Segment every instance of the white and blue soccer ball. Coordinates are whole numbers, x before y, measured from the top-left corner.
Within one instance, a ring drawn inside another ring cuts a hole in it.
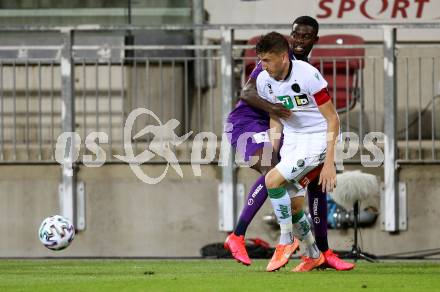
[[[39,231],[39,238],[43,245],[49,249],[54,250],[60,250],[64,249],[69,246],[74,238],[75,234],[75,230],[73,224],[66,218],[62,216],[58,215],[54,215],[47,218],[42,222]]]

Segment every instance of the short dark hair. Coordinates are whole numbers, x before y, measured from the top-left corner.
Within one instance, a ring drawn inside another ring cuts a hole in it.
[[[311,26],[314,30],[317,35],[319,31],[319,25],[316,19],[310,16],[300,16],[294,20],[293,25],[297,24],[300,25],[306,25]]]
[[[285,37],[281,34],[276,32],[271,32],[267,34],[261,37],[261,38],[256,45],[256,52],[258,56],[258,54],[267,53],[275,53],[279,54],[280,53],[287,52],[289,49],[289,44]]]

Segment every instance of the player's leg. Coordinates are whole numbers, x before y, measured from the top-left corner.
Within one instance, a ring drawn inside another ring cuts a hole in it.
[[[314,178],[308,186],[308,190],[309,208],[312,218],[313,223],[316,242],[318,247],[323,254],[325,259],[325,266],[331,268],[338,270],[350,270],[354,268],[353,264],[342,260],[329,248],[328,243],[327,231],[328,227],[327,218],[327,200],[326,193],[322,192],[322,187],[318,183],[319,178]]]
[[[258,157],[258,162],[250,167],[262,174],[255,182],[250,189],[247,195],[246,202],[240,214],[238,222],[236,227],[233,233],[239,236],[245,234],[249,225],[258,211],[260,210],[268,196],[265,181],[264,175],[270,170],[271,166],[265,165],[262,162],[264,148],[260,148],[251,156]],[[277,163],[277,158],[274,154],[271,160]]]
[[[307,187],[308,191],[308,198],[309,208],[314,228],[314,233],[317,246],[324,256],[325,260],[324,267],[327,267],[342,271],[343,270],[350,270],[354,268],[354,264],[341,260],[328,246],[328,242],[327,231],[328,227],[327,216],[327,199],[326,194],[322,191],[322,187],[318,185],[319,177],[322,168],[322,164],[307,173],[303,173],[303,175],[299,180],[302,187]],[[321,156],[320,160],[323,160],[324,156]]]
[[[307,217],[304,213],[305,198],[301,195],[297,195],[291,198],[292,204],[292,222],[294,225],[294,234],[303,241],[304,240],[303,236],[299,234],[295,234],[295,231],[304,233],[306,235],[308,234],[308,230],[310,230],[310,224],[305,223],[308,222]],[[313,255],[311,257],[318,257],[319,255],[318,249],[320,250],[317,244],[316,235],[314,240],[312,241],[310,237],[308,239],[311,243],[308,248],[312,249],[306,253]],[[295,224],[299,224],[300,225],[295,227]],[[301,227],[306,227],[304,228]]]
[[[266,184],[270,200],[281,229],[280,244],[290,244],[292,241],[292,225],[291,219],[292,213],[291,202],[289,194],[284,186],[286,181],[279,171],[274,167],[266,176]]]
[[[266,138],[266,131],[269,127],[261,123],[256,125],[249,124],[249,127],[239,128],[234,135],[246,135],[246,130],[250,131],[263,130],[263,131],[256,133],[248,138],[246,138],[244,143],[231,143],[243,157],[246,162],[250,161],[252,157],[258,161],[251,167],[262,174],[256,181],[251,188],[247,196],[246,203],[241,213],[237,224],[233,232],[227,237],[224,245],[231,253],[236,260],[246,265],[250,265],[251,261],[246,250],[244,237],[250,223],[267,198],[267,191],[264,176],[271,167],[271,162],[278,163],[277,156],[273,153],[270,145],[270,141]],[[265,153],[269,153],[272,157],[271,161],[264,161]],[[270,149],[265,149],[265,147],[270,147]],[[234,141],[238,142],[239,138]]]
[[[298,272],[301,271],[308,271],[315,268],[319,266],[324,262],[324,258],[322,254],[319,250],[316,244],[315,239],[311,230],[311,227],[302,207],[304,206],[305,201],[304,197],[305,193],[305,189],[301,189],[294,195],[293,200],[296,206],[298,206],[292,216],[292,219],[294,236],[298,238],[305,246],[306,255],[303,262],[292,271]],[[304,266],[304,264],[307,260],[307,266]]]
[[[301,200],[300,203],[304,204],[304,198],[306,191],[304,187],[298,182],[303,181],[307,173],[315,173],[314,169],[319,167],[321,160],[324,158],[322,154],[326,147],[325,135],[317,134],[309,134],[298,136],[292,135],[283,147],[282,152],[283,156],[280,163],[276,167],[286,180],[294,182],[297,191],[294,196],[294,200]],[[324,262],[324,258],[317,246],[308,220],[300,204],[298,204],[298,208],[295,208],[295,212],[292,217],[294,235],[300,239],[305,244],[307,255],[302,263],[292,271],[308,271],[319,266]],[[285,149],[292,149],[286,152]]]
[[[326,252],[328,250],[327,227],[327,206],[326,193],[322,192],[322,188],[318,184],[318,177],[308,184],[308,198],[309,208],[313,223],[316,242],[319,248],[322,252]]]
[[[281,233],[279,243],[276,247],[275,251],[266,269],[268,271],[275,271],[287,264],[291,256],[299,246],[298,241],[293,236],[293,228],[291,208],[291,202],[289,194],[284,186],[286,181],[277,168],[272,168],[266,176],[266,185],[269,197],[279,224]]]

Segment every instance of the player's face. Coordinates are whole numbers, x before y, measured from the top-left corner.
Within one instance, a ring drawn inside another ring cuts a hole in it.
[[[263,70],[266,70],[272,78],[277,79],[275,80],[280,80],[284,78],[284,71],[285,71],[288,58],[287,53],[275,53],[269,52],[271,53],[267,53],[259,54],[258,58],[259,57],[261,61]]]
[[[299,24],[294,24],[292,32],[291,31],[292,42],[291,42],[294,55],[299,59],[305,59],[310,53],[314,45],[318,40],[319,38],[316,33],[316,32],[312,26]]]

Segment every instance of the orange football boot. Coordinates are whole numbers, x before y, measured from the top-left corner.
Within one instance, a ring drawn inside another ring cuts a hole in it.
[[[282,245],[284,244],[279,244],[277,245],[274,253],[270,261],[267,266],[266,270],[269,272],[275,271],[286,265],[290,259],[290,258],[294,252],[298,249],[299,245],[299,241],[295,238],[292,244]]]
[[[312,270],[322,265],[325,261],[324,255],[321,252],[319,258],[315,259],[305,256],[306,257],[302,257],[302,262],[291,271],[293,272],[307,272]]]

